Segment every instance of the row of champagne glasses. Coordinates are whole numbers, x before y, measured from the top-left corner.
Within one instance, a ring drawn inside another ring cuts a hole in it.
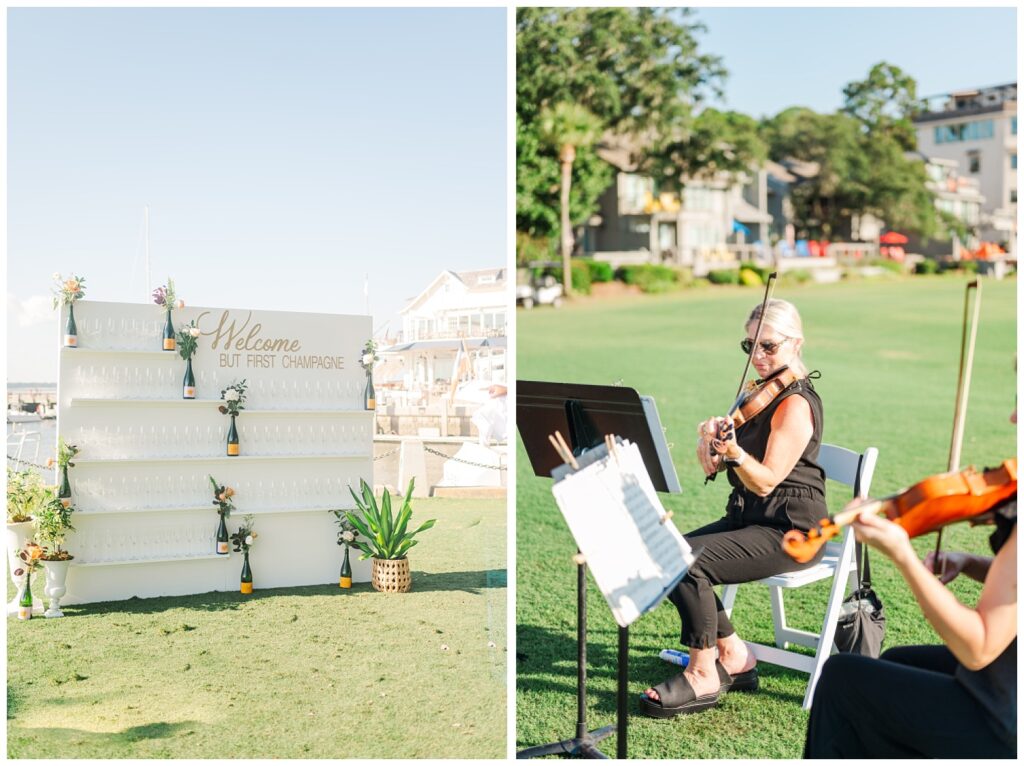
[[[129,364],[122,362],[106,364],[78,364],[72,377],[77,395],[86,398],[181,399],[185,364],[159,365]],[[287,380],[261,379],[249,382],[246,407],[250,409],[278,410],[297,409],[325,410],[334,409],[362,409],[365,383],[355,380]],[[197,398],[203,400],[219,400],[223,389],[241,378],[229,370],[200,370],[195,373]]]
[[[156,317],[152,319],[143,319],[87,318],[76,322],[80,346],[86,348],[100,348],[121,351],[161,350],[165,317]]]
[[[106,459],[189,458],[223,456],[228,427],[225,423],[216,425],[143,425],[82,427],[76,444],[83,445],[83,458]],[[352,456],[368,452],[372,434],[372,424],[368,422],[321,422],[278,424],[262,424],[257,421],[248,422],[243,418],[237,427],[240,439],[244,446],[243,454],[254,456]]]
[[[205,473],[178,473],[164,475],[92,477],[72,480],[73,500],[78,511],[128,511],[175,510],[213,508],[211,486]],[[230,485],[237,491],[233,501],[240,512],[353,507],[348,487],[358,487],[359,477],[354,475],[298,479],[263,479],[244,480]]]
[[[76,563],[83,564],[184,558],[216,554],[216,517],[211,513],[211,522],[203,525],[162,524],[154,525],[126,524],[94,531],[76,531],[69,544],[73,546]]]

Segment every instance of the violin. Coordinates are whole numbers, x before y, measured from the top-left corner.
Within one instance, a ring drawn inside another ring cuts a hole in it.
[[[822,521],[805,535],[798,530],[790,530],[783,536],[782,549],[798,563],[806,563],[812,559],[826,542],[840,534],[841,529],[853,522],[864,512],[884,512],[887,518],[905,529],[911,538],[938,530],[949,524],[965,520],[977,519],[1015,496],[1017,489],[1017,461],[1015,457],[1003,461],[1000,466],[979,472],[971,466],[961,471],[943,473],[927,478],[888,498],[864,501]]]
[[[742,393],[727,413],[733,420],[733,424],[736,429],[751,420],[771,404],[774,399],[791,385],[800,378],[787,366],[783,366],[764,380],[749,384],[747,390]]]
[[[796,379],[795,375],[785,367],[781,368],[764,381],[752,384],[746,383],[746,377],[753,355],[761,336],[765,310],[771,297],[778,272],[771,272],[767,278],[765,292],[751,350],[748,354],[745,366],[741,376],[734,403],[727,414],[733,418],[733,427],[716,425],[715,440],[724,441],[730,437],[733,429],[752,419],[763,410],[790,384]],[[715,480],[717,473],[711,473],[705,477],[705,483]],[[716,454],[714,448],[709,445],[709,450],[712,455]],[[780,387],[780,383],[787,378],[788,382]]]

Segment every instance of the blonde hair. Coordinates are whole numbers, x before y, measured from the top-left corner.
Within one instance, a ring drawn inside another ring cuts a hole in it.
[[[763,326],[770,326],[783,336],[790,338],[804,340],[802,321],[798,311],[792,303],[781,299],[772,299],[767,302],[764,312]],[[802,360],[802,345],[790,364],[791,368],[801,376],[806,376],[808,371]],[[758,303],[752,310],[744,326],[754,323],[755,327],[762,314],[762,304]]]

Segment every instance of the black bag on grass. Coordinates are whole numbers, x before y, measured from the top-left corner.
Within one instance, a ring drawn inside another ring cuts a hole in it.
[[[844,600],[838,620],[834,641],[836,648],[841,652],[853,653],[878,658],[884,638],[886,620],[881,601],[870,586],[870,566],[867,548],[863,550],[864,567],[860,567],[861,543],[856,543],[856,559],[859,587]]]

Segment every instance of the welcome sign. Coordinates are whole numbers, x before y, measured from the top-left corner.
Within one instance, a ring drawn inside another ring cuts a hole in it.
[[[358,361],[372,328],[371,317],[195,307],[172,310],[175,330],[194,321],[199,330],[197,349],[192,361],[195,399],[182,398],[186,363],[177,351],[161,350],[165,313],[157,306],[89,301],[75,303],[79,346],[59,350],[58,434],[81,449],[69,473],[75,511],[67,547],[74,556],[65,604],[238,589],[241,554],[216,554],[217,516],[209,477],[234,489],[236,510],[227,522],[234,531],[247,513],[253,515],[257,537],[250,554],[255,588],[337,583],[342,556],[332,509],[353,509],[349,488],[372,480],[373,415],[362,407],[366,375]],[[228,456],[225,444],[231,419],[219,411],[222,390],[244,380],[247,398],[237,420],[238,456]],[[369,562],[353,562],[354,580],[369,580]]]

